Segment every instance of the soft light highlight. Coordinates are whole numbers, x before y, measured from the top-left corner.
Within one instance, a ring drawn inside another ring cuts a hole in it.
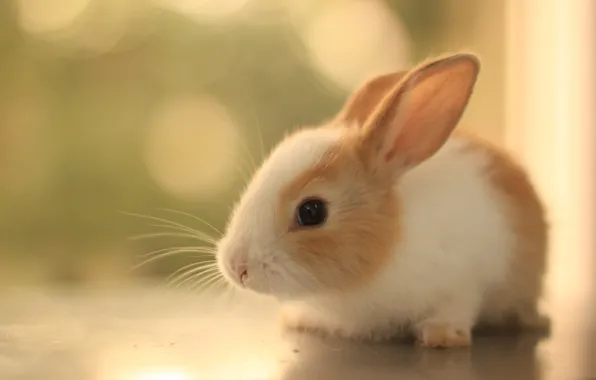
[[[371,77],[405,67],[409,58],[408,49],[408,39],[405,29],[384,3],[376,0],[352,0],[341,2],[336,2],[320,10],[300,31],[313,64],[326,76],[330,78],[336,85],[345,90],[353,90]]]
[[[168,101],[157,110],[147,138],[145,157],[149,172],[158,184],[171,195],[184,199],[198,199],[212,197],[224,189],[234,177],[236,164],[235,159],[237,150],[238,138],[235,124],[226,108],[215,100],[207,97],[182,96]]]

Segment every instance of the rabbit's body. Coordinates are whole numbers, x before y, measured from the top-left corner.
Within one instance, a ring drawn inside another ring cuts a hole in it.
[[[395,187],[396,196],[401,200],[401,237],[390,260],[375,280],[358,290],[337,295],[331,294],[313,297],[284,305],[284,319],[287,326],[347,337],[371,339],[385,339],[393,337],[405,327],[417,324],[440,313],[451,322],[468,325],[478,323],[499,323],[509,317],[517,318],[519,322],[533,327],[544,322],[538,313],[535,301],[540,294],[540,283],[544,267],[545,235],[520,236],[510,211],[516,207],[509,195],[495,186],[494,174],[505,164],[512,164],[503,154],[463,134],[451,139],[431,158],[403,176]],[[546,228],[541,213],[531,214],[525,216],[538,227]],[[517,268],[527,260],[540,261],[538,266]],[[526,181],[522,191],[531,191],[530,183]],[[532,209],[540,206],[534,203],[524,205]],[[525,197],[535,197],[529,192]],[[517,172],[524,178],[523,172]]]
[[[473,91],[480,62],[473,55],[459,54],[422,64],[408,73],[400,72],[375,78],[354,94],[337,118],[322,126],[298,131],[280,143],[255,175],[235,209],[223,239],[219,242],[218,257],[220,269],[230,282],[259,293],[270,294],[282,301],[285,328],[311,330],[349,337],[388,338],[406,326],[411,326],[424,346],[454,347],[471,345],[471,331],[478,322],[496,323],[507,317],[517,318],[524,326],[543,323],[537,311],[546,252],[546,225],[540,201],[524,171],[502,152],[470,136],[453,132]]]

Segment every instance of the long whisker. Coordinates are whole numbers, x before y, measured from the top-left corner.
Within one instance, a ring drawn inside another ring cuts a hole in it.
[[[201,269],[201,270],[195,268],[195,269],[190,270],[186,273],[184,273],[180,276],[167,282],[162,284],[160,287],[164,290],[176,288],[174,289],[177,289],[181,287],[181,285],[191,280],[186,281],[188,280],[181,281],[185,278],[190,277],[192,281],[192,277],[196,277],[208,272],[202,268]],[[178,285],[177,282],[181,282]],[[199,272],[197,273],[192,273],[194,272]]]
[[[217,263],[206,263],[208,264],[202,263],[195,263],[193,268],[182,273],[176,276],[175,273],[169,276],[169,279],[171,276],[171,281],[168,281],[167,286],[172,286],[176,285],[176,287],[180,287],[184,282],[180,283],[178,282],[182,281],[190,276],[191,277],[196,274],[201,274],[213,272],[214,270],[218,270],[216,269]],[[176,272],[180,272],[182,268]],[[196,264],[201,264],[197,266]],[[185,267],[188,268],[188,266]]]
[[[224,279],[223,278],[219,272],[215,272],[213,273],[208,275],[203,278],[203,281],[199,281],[194,284],[191,288],[192,289],[201,288],[205,291],[209,290],[212,287],[220,281]]]
[[[190,238],[201,241],[205,241],[197,236],[193,234],[180,232],[159,232],[157,233],[151,233],[135,235],[128,238],[128,240],[139,240],[156,238],[161,237],[173,237]],[[163,227],[162,225],[158,225],[159,227]]]
[[[215,254],[215,249],[211,247],[205,247],[190,246],[186,247],[170,247],[156,250],[146,253],[139,255],[141,257],[146,257],[151,256],[165,252],[172,251],[174,250],[178,252],[199,253],[204,253]]]
[[[183,288],[187,291],[188,291],[192,292],[194,287],[193,283],[199,281],[197,282],[203,281],[207,278],[210,278],[215,275],[214,272],[206,274],[202,273],[194,274],[193,276],[189,277],[182,282],[176,285],[177,288],[182,288],[184,284],[189,284],[190,282],[190,286],[187,286]]]
[[[174,227],[178,227],[180,231],[186,232],[200,236],[206,236],[213,240],[215,240],[210,236],[197,230],[181,224],[176,222],[171,221],[163,218],[153,216],[124,212],[124,214],[137,217],[164,223],[172,228]]]
[[[163,291],[167,291],[168,289],[172,289],[173,285],[185,278],[194,275],[199,276],[204,273],[208,273],[213,270],[209,266],[214,263],[196,262],[187,265],[180,268],[170,275],[168,277],[170,280],[164,283],[158,287]],[[187,270],[186,272],[176,276],[176,274],[181,272]],[[177,288],[181,285],[179,284],[176,288]],[[186,270],[190,268],[193,269]]]
[[[165,224],[153,224],[150,226],[155,227],[170,229],[176,231],[183,231],[180,233],[187,233],[192,236],[198,240],[214,245],[218,242],[214,239],[214,238],[207,234],[199,231],[192,231],[182,230],[179,228],[175,226]]]
[[[166,278],[166,281],[174,281],[180,277],[185,275],[185,271],[187,270],[199,268],[210,267],[214,264],[217,265],[217,263],[214,263],[210,262],[206,264],[206,263],[199,261],[198,262],[194,262],[186,265],[178,269],[171,274]]]
[[[216,242],[215,238],[204,232],[198,231],[194,229],[190,228],[185,229],[181,229],[178,227],[173,225],[163,224],[152,224],[153,227],[167,228],[172,230],[185,232],[195,236],[195,237],[203,239],[203,241],[209,242],[210,243],[215,244]]]
[[[214,268],[200,268],[189,271],[183,276],[184,280],[176,284],[177,288],[181,287],[185,284],[196,279],[201,277],[203,275],[211,275],[218,272],[217,268],[213,267]],[[176,281],[178,281],[182,280],[181,278]]]
[[[171,209],[160,209],[163,211],[178,214],[184,216],[189,217],[202,223],[213,230],[215,232],[221,236],[223,233],[218,229],[214,226],[205,220],[195,215],[180,211]]]
[[[221,277],[221,273],[217,270],[208,270],[203,273],[202,273],[198,276],[193,276],[192,280],[193,279],[198,279],[193,286],[193,287],[200,284],[204,284],[209,282],[212,279],[216,277],[218,278]]]
[[[171,256],[182,253],[199,253],[212,254],[212,251],[208,250],[203,250],[200,248],[196,248],[192,249],[169,249],[164,251],[160,250],[162,252],[156,251],[149,254],[145,254],[145,256],[152,256],[147,259],[136,265],[131,268],[131,271],[133,271],[152,262]]]

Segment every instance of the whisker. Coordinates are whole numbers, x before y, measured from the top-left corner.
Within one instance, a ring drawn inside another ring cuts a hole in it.
[[[219,278],[223,278],[220,272],[218,271],[212,271],[209,273],[202,278],[198,278],[198,282],[197,280],[194,285],[191,286],[191,289],[193,289],[198,286],[198,287],[205,286],[209,283],[215,279]],[[198,275],[192,278],[197,279]]]
[[[194,287],[193,282],[198,281],[198,282],[205,281],[203,280],[207,277],[203,277],[204,273],[198,273],[186,279],[182,282],[176,285],[176,288],[180,288],[184,285],[190,283],[191,283],[191,285],[183,288],[186,290],[192,292]],[[210,273],[209,276],[213,275],[213,273]]]
[[[189,246],[187,247],[171,247],[155,250],[148,253],[140,254],[139,257],[146,257],[158,254],[172,250],[191,253],[206,253],[215,254],[216,251],[210,247],[205,247]]]
[[[204,280],[198,282],[194,284],[196,285],[191,286],[191,290],[197,289],[201,289],[206,292],[207,291],[211,290],[211,288],[218,286],[219,283],[225,280],[221,275],[221,273],[217,272],[207,276],[206,276]]]
[[[157,233],[151,233],[135,235],[127,239],[130,240],[139,240],[155,238],[162,237],[173,237],[190,238],[195,239],[200,241],[204,241],[199,237],[193,234],[188,233],[176,232],[159,232]],[[163,227],[162,225],[158,225],[159,227]]]
[[[162,209],[162,211],[169,212],[177,214],[184,216],[189,217],[202,223],[213,230],[216,234],[217,232],[220,236],[224,234],[218,229],[214,226],[205,220],[195,215],[180,211],[171,209]]]
[[[217,273],[215,273],[210,276],[208,281],[204,281],[202,284],[203,288],[208,290],[209,286],[216,284],[223,284],[225,281],[225,279]]]
[[[183,272],[181,275],[180,273],[188,269],[192,269],[208,267],[212,266],[213,264],[217,265],[217,263],[206,263],[199,261],[198,262],[194,262],[186,265],[178,269],[171,274],[166,278],[166,281],[175,281],[178,277],[184,276]]]
[[[218,274],[218,272],[217,268],[209,268],[205,269],[201,268],[202,269],[196,269],[189,271],[183,276],[185,279],[177,284],[176,285],[177,288],[181,287],[185,284],[198,278],[205,274],[209,276],[216,274]],[[181,279],[178,279],[179,282]]]
[[[182,253],[191,253],[189,252],[198,253],[202,253],[211,254],[211,251],[204,250],[200,250],[200,248],[196,248],[191,250],[189,249],[169,249],[161,252],[155,251],[149,254],[146,254],[145,257],[152,255],[152,256],[131,268],[131,271],[133,271],[152,262],[171,256]]]
[[[146,215],[131,213],[124,212],[124,214],[137,217],[155,221],[163,223],[172,227],[178,227],[182,231],[201,236],[202,235],[208,236],[209,238],[213,240],[211,236],[197,230],[173,221],[158,217]]]
[[[193,237],[198,240],[214,245],[218,244],[217,243],[217,242],[214,238],[207,234],[199,231],[194,230],[192,231],[182,230],[179,228],[175,226],[164,224],[166,225],[160,224],[151,224],[152,227],[157,227],[162,228],[171,229],[175,231],[181,231],[181,233],[187,233],[191,236],[188,237]]]
[[[177,275],[174,273],[167,278],[172,278],[168,281],[167,286],[172,286],[190,276],[197,274],[210,273],[217,269],[217,263],[194,263],[192,269],[187,270],[183,273]],[[189,267],[187,264],[187,266],[176,271],[179,272],[183,269],[188,269]],[[176,287],[180,287],[179,283]]]
[[[192,229],[186,230],[182,230],[176,226],[170,225],[164,224],[166,225],[160,224],[152,224],[151,226],[155,227],[166,228],[171,229],[175,231],[182,231],[180,232],[188,233],[203,241],[210,243],[214,245],[218,242],[213,237],[206,233]]]

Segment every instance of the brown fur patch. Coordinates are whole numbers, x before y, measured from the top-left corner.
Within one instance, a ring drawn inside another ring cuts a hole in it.
[[[525,325],[544,325],[544,318],[539,315],[537,309],[537,301],[542,294],[542,281],[546,268],[546,257],[548,246],[548,226],[545,216],[545,211],[538,195],[524,169],[509,155],[492,144],[468,132],[459,131],[453,135],[467,140],[471,143],[462,149],[472,152],[481,151],[489,155],[491,160],[486,170],[487,176],[503,201],[506,208],[507,215],[515,233],[516,245],[513,259],[511,263],[507,288],[494,293],[486,302],[490,312],[507,313],[511,312],[518,317],[518,321]]]
[[[355,151],[350,134],[346,134],[339,144],[331,148],[318,164],[300,174],[280,192],[278,203],[279,224],[287,250],[297,262],[307,267],[314,277],[329,290],[340,291],[369,282],[384,265],[390,257],[394,246],[399,236],[398,220],[399,216],[399,203],[390,186],[379,186],[364,168]],[[304,198],[313,197],[320,197],[328,202],[328,218],[325,224],[319,227],[301,227],[295,224],[295,209]]]

